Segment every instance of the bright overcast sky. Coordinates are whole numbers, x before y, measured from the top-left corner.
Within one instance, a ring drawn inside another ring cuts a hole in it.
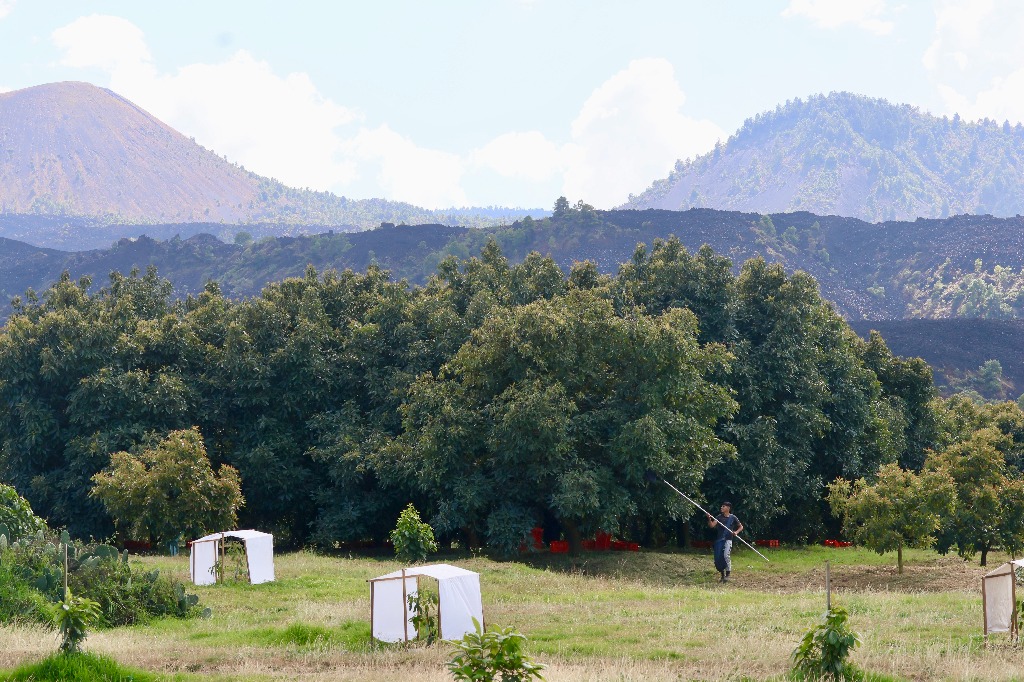
[[[962,0],[934,3],[915,0],[806,0],[656,1],[466,0],[459,2],[269,2],[261,0],[146,1],[0,0],[0,92],[63,80],[81,80],[112,89],[227,159],[291,185],[329,191],[353,198],[384,197],[432,208],[493,205],[549,208],[559,194],[604,208],[618,204],[668,173],[675,161],[708,151],[752,116],[793,98],[842,90],[914,105],[932,113],[1024,121],[1024,4],[1013,0]]]

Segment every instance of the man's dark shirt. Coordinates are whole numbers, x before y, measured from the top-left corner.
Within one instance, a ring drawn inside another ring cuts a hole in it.
[[[718,523],[716,529],[718,533],[715,541],[726,540],[732,540],[734,537],[733,533],[729,532],[726,528],[730,530],[735,531],[740,524],[738,517],[732,514],[727,515],[719,514],[715,518]]]

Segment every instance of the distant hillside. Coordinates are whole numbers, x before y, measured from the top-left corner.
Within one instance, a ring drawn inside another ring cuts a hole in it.
[[[872,224],[856,219],[800,213],[763,215],[702,209],[683,211],[596,211],[586,208],[542,220],[525,219],[505,228],[465,229],[436,225],[388,227],[359,233],[336,233],[278,239],[229,233],[224,242],[208,236],[166,239],[182,225],[135,227],[162,237],[119,241],[111,248],[70,253],[20,246],[18,254],[0,257],[0,293],[11,296],[29,287],[44,288],[66,268],[75,277],[89,273],[101,284],[112,269],[124,271],[153,264],[184,293],[200,289],[208,278],[219,280],[227,293],[237,296],[256,295],[265,283],[302,273],[308,263],[320,269],[350,267],[361,271],[372,261],[391,271],[394,277],[422,283],[446,254],[464,257],[478,253],[488,239],[495,238],[512,260],[519,261],[532,250],[551,256],[566,270],[577,260],[593,260],[604,272],[613,272],[632,255],[637,245],[676,235],[692,252],[706,244],[738,266],[757,255],[791,270],[804,270],[816,278],[824,295],[846,319],[969,318],[1004,319],[1024,318],[1024,219],[977,216]]]
[[[475,209],[431,211],[403,203],[378,199],[351,200],[328,193],[294,189],[230,163],[181,134],[118,94],[86,83],[63,82],[0,94],[0,214],[87,216],[104,223],[273,223],[340,226],[350,230],[371,228],[383,222],[497,224],[532,212],[518,209]]]
[[[980,316],[1024,317],[1020,284],[1024,255],[1024,225],[1020,219],[963,216],[949,219],[873,225],[854,219],[797,214],[759,215],[701,209],[682,212],[654,211],[572,211],[544,221],[525,220],[509,228],[480,230],[438,225],[392,226],[356,233],[337,233],[225,243],[209,235],[157,240],[147,237],[120,240],[111,248],[74,252],[46,249],[0,238],[0,296],[4,303],[31,288],[41,292],[66,269],[73,278],[90,275],[96,287],[106,285],[110,271],[128,272],[152,265],[174,284],[178,295],[195,294],[212,278],[230,297],[256,296],[266,283],[304,274],[307,267],[364,270],[372,263],[390,271],[393,277],[423,283],[447,254],[463,257],[477,254],[487,239],[496,238],[512,261],[519,261],[532,249],[552,256],[566,270],[577,260],[591,260],[609,274],[630,257],[638,244],[675,235],[692,251],[707,243],[738,265],[756,255],[815,275],[824,294],[862,336],[877,328],[896,354],[924,358],[936,371],[936,380],[946,394],[965,388],[977,388],[989,398],[1014,398],[1024,391],[1024,319],[975,319]],[[990,359],[1001,363],[1002,377],[996,390],[986,390],[974,375]],[[901,277],[908,288],[925,293],[924,302],[960,302],[945,308],[893,294]],[[911,267],[920,269],[918,289],[909,282]],[[0,305],[0,321],[10,312],[6,305]],[[914,315],[947,319],[899,319]],[[165,233],[177,226],[152,226]],[[974,270],[977,259],[982,259],[982,270]]]
[[[894,354],[906,357],[921,357],[934,369],[936,382],[944,394],[949,395],[957,390],[974,389],[989,399],[1017,399],[1024,391],[1024,320],[993,321],[987,320],[946,319],[939,320],[854,321],[849,324],[862,337],[867,338],[871,330],[879,331]],[[1000,362],[1001,378],[996,391],[987,390],[979,383],[970,381],[982,365],[992,360]]]
[[[994,121],[967,124],[958,118],[937,118],[912,107],[845,93],[836,93],[791,102],[749,120],[725,144],[694,160],[677,163],[674,171],[620,208],[681,210],[696,207],[764,213],[798,211],[855,217],[871,222],[914,219],[918,217],[941,218],[957,214],[989,214],[1008,218],[1024,212],[1024,128]]]

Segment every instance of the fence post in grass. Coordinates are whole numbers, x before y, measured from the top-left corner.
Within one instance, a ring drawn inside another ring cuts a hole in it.
[[[825,561],[825,572],[826,594],[826,602],[827,614],[831,609],[831,597],[830,574],[830,561]]]

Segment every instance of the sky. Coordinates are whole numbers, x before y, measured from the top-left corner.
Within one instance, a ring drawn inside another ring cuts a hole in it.
[[[174,3],[65,0],[0,0],[0,93],[57,81],[84,81],[113,90],[216,153],[255,172],[294,186],[329,191],[352,198],[387,198],[430,208],[493,206],[549,209],[559,195],[609,209],[668,175],[676,161],[705,153],[736,131],[745,120],[795,98],[840,90],[912,105],[936,115],[1024,122],[1024,4],[1014,0],[731,0],[727,2],[684,0],[527,0],[270,2],[262,0],[178,0]]]

